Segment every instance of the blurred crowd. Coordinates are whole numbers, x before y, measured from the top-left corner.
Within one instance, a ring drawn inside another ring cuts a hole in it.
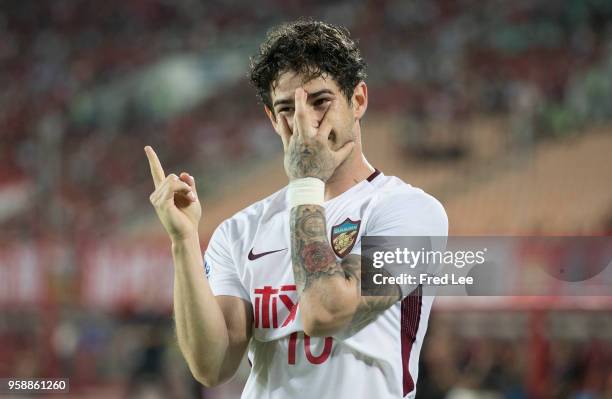
[[[463,312],[458,314],[436,313],[432,315],[422,354],[419,376],[418,397],[430,399],[501,399],[552,398],[584,399],[612,397],[612,376],[609,369],[612,364],[612,348],[609,343],[610,336],[597,330],[611,320],[609,315],[597,314],[581,315],[563,312],[540,313],[536,311],[527,313],[507,312],[497,312],[494,316],[476,312]],[[558,329],[564,324],[566,329]]]
[[[4,359],[0,366],[0,375],[21,378],[32,376],[44,376],[48,378],[70,378],[70,393],[77,397],[98,398],[108,397],[119,398],[201,398],[201,385],[193,379],[179,351],[170,318],[157,314],[126,312],[109,319],[105,314],[91,312],[87,313],[74,311],[64,312],[61,323],[49,325],[45,316],[38,314],[16,314],[6,313],[0,322],[0,358]],[[7,321],[11,325],[7,332]]]
[[[415,157],[431,157],[435,152],[423,144],[431,134],[431,121],[456,127],[473,118],[491,115],[507,117],[511,141],[526,147],[541,139],[579,132],[583,125],[612,119],[612,2],[605,0],[531,0],[503,1],[388,0],[316,2],[269,0],[256,2],[179,0],[53,0],[3,0],[0,7],[0,242],[61,239],[68,243],[114,236],[142,216],[153,217],[147,202],[152,186],[143,150],[145,144],[158,148],[165,169],[175,172],[187,170],[199,176],[223,175],[282,150],[247,80],[249,60],[242,50],[252,55],[272,25],[305,15],[346,26],[358,40],[368,65],[370,113],[398,115],[406,122],[400,140]],[[73,303],[74,309],[2,309],[0,316],[0,359],[0,375],[29,376],[52,372],[73,377],[74,387],[111,386],[116,390],[102,397],[155,397],[197,397],[200,387],[189,375],[180,356],[167,314],[102,314]],[[419,398],[536,398],[526,390],[534,376],[529,368],[531,344],[524,335],[505,338],[483,335],[450,336],[455,324],[445,327],[433,322],[422,356]],[[589,331],[579,339],[551,341],[537,350],[547,351],[542,397],[582,399],[612,397],[612,389],[610,339],[592,340]],[[125,96],[137,79],[156,65],[188,55],[205,61],[239,53],[235,61],[242,73],[181,112],[169,112],[163,93],[155,93],[152,106]],[[78,275],[76,254],[67,253],[56,274]],[[459,129],[445,132],[452,144],[460,146]],[[204,197],[215,188],[211,182],[197,188]],[[455,148],[452,156],[469,155],[469,149]]]
[[[493,317],[485,312],[436,312],[432,314],[420,361],[417,392],[419,398],[428,399],[606,399],[612,397],[612,351],[610,331],[611,315],[600,313],[552,312],[548,314],[539,313],[497,312]],[[70,377],[71,393],[88,397],[165,398],[209,398],[238,397],[250,369],[245,361],[234,379],[221,388],[205,389],[192,378],[178,349],[171,322],[167,317],[149,313],[124,312],[111,319],[101,313],[70,312],[63,315],[62,322],[49,329],[45,326],[45,317],[26,317],[14,314],[3,319],[11,322],[14,328],[10,334],[0,334],[0,357],[6,360],[0,367],[0,374],[21,377],[45,375],[49,377]],[[0,321],[0,333],[6,327]],[[540,329],[533,325],[535,321],[540,323]]]
[[[512,114],[519,141],[530,141],[540,131],[562,130],[586,119],[609,118],[612,111],[610,66],[612,3],[598,0],[457,2],[433,1],[302,2],[269,0],[264,2],[139,0],[94,2],[86,0],[32,1],[6,0],[0,6],[0,134],[2,138],[0,146],[0,236],[11,238],[58,236],[73,239],[95,230],[98,234],[112,233],[139,215],[150,188],[142,155],[143,143],[164,148],[164,164],[171,170],[226,170],[239,162],[260,157],[280,149],[246,80],[248,57],[240,60],[243,75],[189,109],[169,116],[133,101],[122,102],[112,90],[102,100],[107,106],[123,107],[120,117],[110,118],[97,105],[87,104],[87,94],[128,83],[149,67],[182,54],[193,54],[202,57],[234,51],[237,42],[246,42],[252,55],[270,25],[302,16],[311,16],[346,26],[358,40],[368,63],[372,112],[402,114],[410,122],[404,135],[422,137],[430,120],[458,123],[476,115],[492,113]]]

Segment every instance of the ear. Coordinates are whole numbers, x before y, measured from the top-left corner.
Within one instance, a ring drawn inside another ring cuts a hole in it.
[[[367,108],[368,102],[368,97],[367,86],[365,82],[362,81],[355,87],[352,99],[352,105],[355,119],[360,120],[363,116]]]

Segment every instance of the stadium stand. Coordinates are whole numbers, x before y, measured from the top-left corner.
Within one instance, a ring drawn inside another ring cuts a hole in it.
[[[365,121],[365,148],[371,163],[388,174],[395,174],[441,198],[448,211],[452,234],[609,234],[612,230],[611,142],[612,98],[612,3],[608,1],[418,1],[312,2],[267,0],[258,2],[214,1],[108,0],[101,4],[84,0],[29,1],[7,0],[0,5],[0,341],[0,376],[70,376],[73,389],[84,397],[136,396],[139,388],[150,397],[195,397],[199,388],[189,376],[175,343],[169,318],[171,291],[167,242],[147,202],[151,184],[142,148],[146,143],[155,146],[169,171],[187,170],[198,179],[205,212],[200,235],[205,246],[213,228],[227,216],[284,185],[280,145],[246,81],[248,57],[271,24],[309,14],[348,27],[359,40],[369,67],[370,109]],[[585,312],[580,302],[561,309],[500,308],[495,312],[456,313],[441,307],[433,314],[420,380],[420,398],[501,397],[583,398],[612,396],[610,337],[610,308],[598,305]],[[234,386],[208,391],[208,398],[239,390],[240,376]],[[533,363],[534,352],[549,362],[544,366]]]

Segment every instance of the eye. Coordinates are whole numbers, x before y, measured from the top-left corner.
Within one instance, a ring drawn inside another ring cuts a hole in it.
[[[294,108],[292,107],[283,107],[278,110],[278,113],[292,113],[294,110]]]
[[[331,101],[329,98],[321,98],[317,100],[316,100],[313,105],[316,107],[322,106],[325,105]]]

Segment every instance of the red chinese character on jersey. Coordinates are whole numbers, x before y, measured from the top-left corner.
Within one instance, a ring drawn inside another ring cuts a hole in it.
[[[254,310],[255,328],[279,328],[279,316],[284,316],[281,327],[289,325],[295,318],[297,311],[298,303],[293,300],[289,294],[291,292],[296,293],[296,285],[284,285],[279,288],[274,288],[271,286],[266,286],[254,289],[255,297]],[[279,312],[279,300],[283,305]]]

